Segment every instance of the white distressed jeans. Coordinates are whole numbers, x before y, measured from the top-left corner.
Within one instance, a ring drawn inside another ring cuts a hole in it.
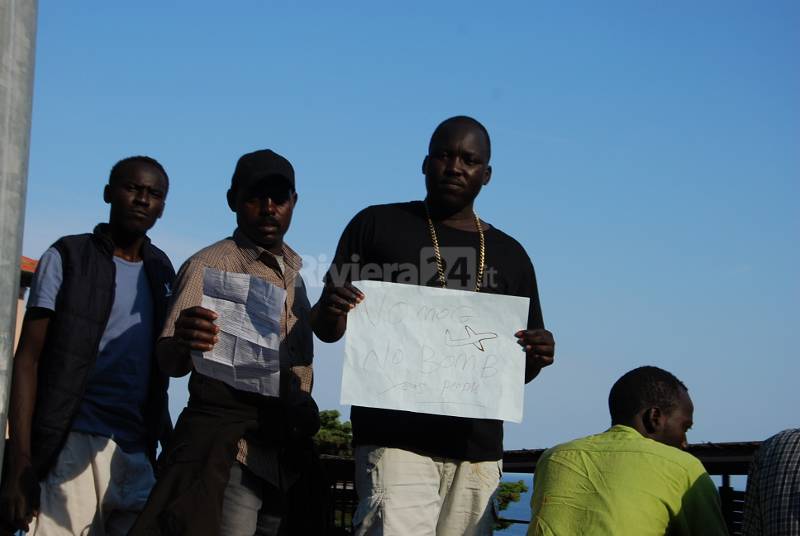
[[[155,482],[151,464],[144,453],[128,453],[119,448],[111,439],[99,436],[71,431],[54,465],[41,485],[41,505],[39,514],[32,524],[29,534],[33,536],[70,536],[74,535],[107,536],[123,536],[127,534],[142,509]]]
[[[495,519],[493,501],[501,477],[502,461],[472,462],[424,456],[402,449],[371,446],[357,446],[355,450],[355,479],[359,502],[353,521],[356,536],[483,536],[492,534]]]

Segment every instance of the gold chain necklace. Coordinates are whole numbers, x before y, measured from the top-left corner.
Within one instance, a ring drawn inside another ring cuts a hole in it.
[[[442,288],[446,288],[446,280],[444,272],[443,260],[440,251],[437,234],[430,213],[427,202],[423,201],[425,209],[430,233],[433,245],[438,277]],[[484,273],[485,251],[485,243],[484,234],[479,217],[473,209],[473,215],[479,237],[479,254],[477,276],[475,292],[479,292]]]

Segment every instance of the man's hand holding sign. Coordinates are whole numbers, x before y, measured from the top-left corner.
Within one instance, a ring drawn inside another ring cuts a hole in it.
[[[523,386],[554,360],[553,336],[545,329],[533,264],[522,244],[501,230],[480,219],[474,208],[475,199],[492,177],[490,137],[485,127],[473,118],[458,115],[442,122],[434,131],[422,164],[426,193],[423,200],[369,206],[357,213],[344,229],[325,280],[326,286],[311,314],[311,326],[324,343],[339,340],[347,331],[342,400],[350,402],[359,508],[353,521],[355,535],[439,533],[443,526],[452,534],[491,535],[493,520],[491,504],[501,473],[503,450],[503,420],[521,420]],[[545,230],[536,228],[532,217],[525,239],[534,240]],[[441,488],[440,477],[445,470],[454,477],[446,489]],[[470,485],[474,474],[482,474],[479,486]]]

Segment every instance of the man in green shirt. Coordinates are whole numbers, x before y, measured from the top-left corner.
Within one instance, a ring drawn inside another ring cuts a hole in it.
[[[716,488],[700,461],[682,450],[687,446],[686,433],[692,425],[693,406],[685,385],[670,373],[656,367],[647,366],[635,369],[622,376],[612,387],[608,400],[613,426],[603,433],[575,440],[547,450],[537,464],[532,502],[533,517],[527,536],[571,536],[585,534],[600,536],[699,535],[707,536],[728,535]]]

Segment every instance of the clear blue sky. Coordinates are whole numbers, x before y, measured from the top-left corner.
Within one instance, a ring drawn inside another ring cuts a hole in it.
[[[166,166],[172,181],[166,212],[150,236],[179,264],[194,251],[232,232],[235,222],[223,199],[236,159],[244,152],[268,146],[289,157],[296,169],[300,199],[287,240],[309,260],[312,300],[319,294],[315,264],[325,265],[347,220],[365,205],[422,198],[424,191],[420,166],[432,128],[449,115],[469,114],[484,122],[493,137],[493,180],[477,200],[481,217],[519,239],[535,262],[546,323],[558,339],[557,362],[527,388],[524,424],[506,426],[506,448],[541,447],[607,427],[606,393],[615,379],[634,366],[651,363],[671,370],[687,384],[697,407],[691,441],[756,440],[798,424],[798,355],[800,147],[800,4],[792,1],[557,2],[121,2],[40,0],[34,107],[24,254],[37,257],[60,235],[86,231],[108,216],[100,194],[110,166],[131,153],[155,156]],[[315,396],[322,408],[337,408],[342,346],[317,343]],[[186,402],[185,382],[173,383],[173,406]]]

